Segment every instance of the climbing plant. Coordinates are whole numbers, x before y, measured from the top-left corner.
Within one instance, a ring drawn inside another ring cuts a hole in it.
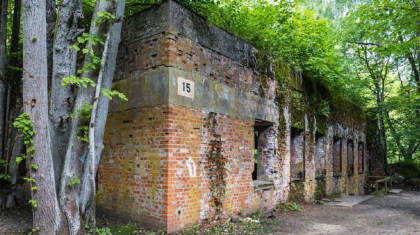
[[[209,164],[209,168],[208,176],[209,174],[211,196],[212,200],[211,205],[215,208],[215,212],[214,217],[216,218],[222,215],[223,209],[223,204],[225,199],[226,187],[226,177],[227,173],[225,167],[227,159],[222,153],[223,152],[222,148],[223,144],[221,136],[218,132],[218,128],[217,113],[210,113],[207,118],[207,124],[209,131],[211,134],[210,150],[208,158]]]

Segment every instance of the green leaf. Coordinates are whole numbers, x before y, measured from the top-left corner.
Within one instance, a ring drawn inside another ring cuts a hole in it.
[[[31,178],[26,178],[25,176],[24,180],[27,180],[25,181],[35,183],[35,179]]]
[[[64,77],[62,80],[62,86],[73,85],[78,86],[76,87],[81,87],[81,86],[85,88],[89,85],[93,87],[95,86],[95,83],[90,78],[84,77],[78,77],[74,75],[69,75],[71,76]]]
[[[35,151],[36,147],[33,145],[29,146],[27,149],[27,153],[29,153]]]
[[[33,199],[30,199],[29,201],[29,205],[30,203],[33,207],[37,208],[35,207],[38,207],[37,201]]]
[[[113,96],[117,96],[120,99],[124,101],[128,101],[127,97],[122,93],[115,90],[111,90],[113,91],[103,88],[101,88],[101,93],[109,99],[112,100]]]
[[[79,43],[84,43],[86,40],[82,37],[78,37],[77,40]]]
[[[10,179],[10,175],[4,173],[0,173],[0,179],[6,180]]]
[[[72,45],[74,46],[70,46],[73,48],[77,51],[81,50],[80,49],[77,44]]]

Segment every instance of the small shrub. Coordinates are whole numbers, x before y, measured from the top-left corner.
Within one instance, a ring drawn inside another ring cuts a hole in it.
[[[251,218],[256,220],[260,220],[261,216],[262,218],[263,212],[262,214],[261,210],[257,210],[257,211],[251,214],[250,216]]]
[[[293,203],[282,203],[277,206],[274,210],[275,211],[279,211],[279,210],[283,212],[288,212],[303,211],[302,207],[298,204],[295,202],[291,202]]]

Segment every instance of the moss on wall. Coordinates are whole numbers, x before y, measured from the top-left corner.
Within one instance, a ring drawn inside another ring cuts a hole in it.
[[[291,182],[290,184],[289,201],[294,202],[305,202],[305,183],[303,182]]]
[[[326,182],[327,181],[321,179],[317,180],[316,188],[315,197],[316,200],[320,200],[325,197],[326,197]]]

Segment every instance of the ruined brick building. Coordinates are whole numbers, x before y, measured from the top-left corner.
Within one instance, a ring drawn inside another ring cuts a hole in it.
[[[227,32],[214,26],[209,26],[205,20],[174,1],[167,1],[161,5],[153,7],[128,19],[124,23],[118,58],[118,67],[113,88],[127,95],[129,102],[115,101],[111,104],[104,142],[106,146],[99,166],[97,206],[103,211],[157,228],[164,228],[171,233],[213,217],[237,214],[241,209],[250,212],[273,209],[279,202],[288,201],[291,195],[306,201],[312,201],[319,190],[328,194],[337,193],[363,195],[368,163],[364,115],[359,108],[347,101],[331,97],[327,90],[304,76],[295,73],[279,62],[273,62],[247,43]]]

